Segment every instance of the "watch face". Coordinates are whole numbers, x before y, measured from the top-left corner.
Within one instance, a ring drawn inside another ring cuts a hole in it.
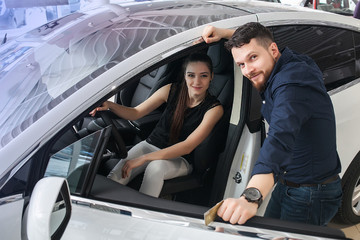
[[[254,202],[258,204],[258,208],[260,206],[263,200],[262,199],[262,195],[260,191],[256,188],[252,187],[244,190],[243,194],[242,194],[248,202]]]
[[[262,197],[261,194],[259,190],[255,188],[249,188],[247,189],[246,190],[246,196],[252,200],[258,200]]]

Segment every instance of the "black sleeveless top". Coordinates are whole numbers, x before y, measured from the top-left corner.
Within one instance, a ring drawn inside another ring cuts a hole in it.
[[[180,92],[180,83],[173,83],[171,87],[166,107],[159,121],[154,129],[146,141],[149,143],[158,147],[161,149],[171,146],[169,139],[170,130],[172,118],[175,110],[176,106],[177,99]],[[210,109],[221,104],[216,98],[208,93],[204,99],[201,103],[196,106],[192,108],[187,108],[185,112],[183,125],[179,137],[178,142],[184,141],[200,124],[206,112]],[[188,154],[190,155],[182,156],[191,164],[193,161],[192,153]]]

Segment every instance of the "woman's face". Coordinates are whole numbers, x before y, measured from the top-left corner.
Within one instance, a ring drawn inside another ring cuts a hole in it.
[[[187,86],[190,99],[191,98],[195,98],[204,97],[212,79],[213,75],[205,62],[190,62],[187,66],[185,72],[185,79]]]

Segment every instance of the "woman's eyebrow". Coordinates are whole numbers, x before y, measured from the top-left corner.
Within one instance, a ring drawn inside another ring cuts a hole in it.
[[[208,74],[211,72],[206,71],[204,72],[200,72],[200,74],[205,74],[203,73]],[[188,71],[185,73],[194,73],[196,72]]]

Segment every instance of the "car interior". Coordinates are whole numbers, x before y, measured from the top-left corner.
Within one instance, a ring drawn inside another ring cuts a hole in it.
[[[191,201],[190,196],[194,199],[194,195],[189,193],[181,194],[195,189],[197,193],[201,188],[202,192],[196,199],[201,196],[205,196],[204,191],[209,192],[212,185],[211,182],[217,160],[220,153],[224,150],[226,139],[226,134],[230,116],[232,100],[233,84],[231,57],[221,44],[210,46],[206,53],[212,58],[214,65],[214,78],[211,84],[209,91],[219,99],[223,105],[225,110],[224,116],[216,126],[209,137],[199,146],[194,151],[195,156],[194,169],[190,175],[176,178],[165,181],[160,197],[164,197],[187,202]],[[182,58],[157,69],[149,73],[120,92],[119,95],[120,103],[129,106],[135,106],[144,100],[162,86],[177,79],[176,75],[180,70],[182,63]],[[123,119],[116,119],[115,124],[121,135],[126,136],[126,133],[132,132],[133,139],[127,137],[126,142],[128,147],[146,138],[153,128],[160,117],[163,107],[161,107],[149,115],[136,121],[127,121]],[[102,166],[102,173],[105,177],[120,159],[115,156],[104,162]],[[128,184],[131,188],[138,190],[142,180],[142,176],[138,176],[132,182]]]
[[[86,159],[81,163],[72,164],[71,171],[65,174],[73,194],[114,202],[124,202],[130,205],[143,205],[145,201],[149,208],[159,208],[164,209],[164,204],[173,209],[171,202],[178,202],[189,203],[207,207],[211,205],[210,200],[216,168],[221,154],[225,149],[233,99],[234,80],[232,59],[231,55],[224,47],[222,42],[209,46],[203,45],[199,51],[206,52],[213,61],[214,69],[214,77],[208,90],[211,94],[217,97],[224,107],[224,114],[211,133],[194,151],[194,157],[193,172],[189,175],[172,179],[165,181],[162,191],[158,199],[143,194],[138,192],[143,176],[138,176],[126,186],[120,184],[111,180],[106,177],[110,171],[121,159],[126,157],[128,150],[137,143],[145,139],[150,133],[159,119],[165,106],[160,107],[148,115],[135,121],[129,121],[118,117],[110,111],[98,112],[95,117],[85,116],[70,129],[66,131],[54,142],[49,155],[51,155],[47,169],[51,164],[52,159],[62,159],[53,155],[65,150],[68,145],[72,145],[81,139],[85,139],[107,127],[111,133],[109,138],[105,138],[107,143],[106,148],[102,149],[98,157],[91,157],[95,164]],[[174,57],[154,69],[150,69],[148,73],[136,79],[132,79],[119,91],[115,95],[113,99],[118,103],[127,106],[134,107],[146,99],[158,89],[167,84],[178,80],[178,74],[181,70],[183,60],[189,51],[176,58]],[[90,181],[93,189],[79,190],[79,185],[84,184],[86,176],[93,176],[94,181]],[[188,212],[193,214],[197,212],[195,207]],[[92,152],[85,149],[79,153]],[[96,173],[94,174],[89,173],[89,168]],[[44,175],[51,175],[48,169]],[[187,210],[191,209],[190,205],[186,205]]]

